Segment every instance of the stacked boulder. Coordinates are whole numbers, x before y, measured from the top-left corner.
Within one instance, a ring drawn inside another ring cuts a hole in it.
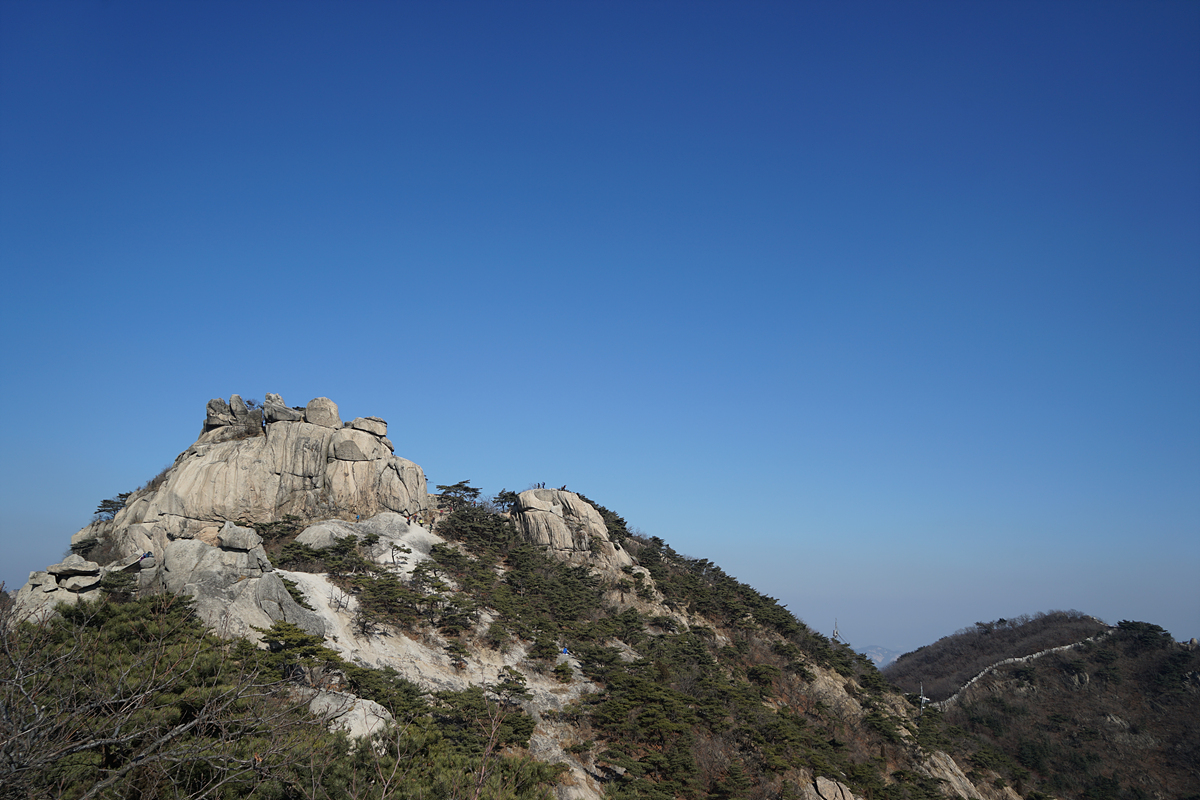
[[[104,565],[86,558],[73,552],[61,562],[50,566],[46,570],[31,572],[27,583],[16,593],[15,605],[34,616],[48,612],[61,602],[72,606],[82,599],[95,599],[100,596],[101,583],[107,574],[121,572],[132,573],[136,578],[144,568],[152,570],[156,565],[154,557],[148,553],[125,557]]]
[[[206,417],[202,432],[202,436],[216,430],[222,431],[209,439],[224,440],[262,435],[263,412],[260,408],[250,409],[239,395],[233,394],[228,402],[219,398],[210,400],[206,407]]]
[[[288,408],[279,394],[268,394],[262,408],[250,409],[239,395],[208,401],[201,435],[162,476],[130,496],[111,520],[97,520],[72,537],[72,556],[45,571],[32,573],[18,600],[26,612],[98,594],[100,578],[117,569],[139,573],[140,588],[179,592],[212,599],[213,616],[221,604],[251,602],[267,616],[239,612],[239,617],[269,626],[268,617],[311,626],[272,571],[256,532],[237,523],[269,523],[290,515],[309,520],[370,518],[385,512],[417,516],[433,507],[421,467],[396,455],[383,418],[363,416],[343,425],[336,402],[318,397],[302,408]]]
[[[153,492],[135,494],[113,522],[125,530],[123,548],[131,552],[170,539],[210,535],[226,521],[268,522],[290,514],[309,519],[374,515],[382,511],[415,514],[431,506],[422,469],[411,461],[394,455],[392,442],[387,438],[387,422],[377,417],[361,417],[343,426],[336,403],[327,398],[316,398],[303,408],[288,408],[278,394],[268,394],[263,408],[249,412],[251,424],[257,417],[266,421],[263,435],[239,438],[225,432],[242,427],[239,421],[224,425],[223,406],[236,410],[242,403],[236,394],[227,405],[221,400],[209,401],[205,429],[195,444],[177,458],[164,483]]]

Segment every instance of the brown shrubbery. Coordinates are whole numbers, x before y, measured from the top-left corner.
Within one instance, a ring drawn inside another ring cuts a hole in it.
[[[1200,798],[1200,730],[1194,723],[1200,713],[1200,651],[1175,643],[1164,629],[1148,623],[1124,621],[1100,638],[1037,659],[1003,665],[967,689],[944,712],[944,729],[953,740],[951,749],[959,763],[979,773],[995,770],[1025,798],[1057,797],[1066,800],[1134,800],[1153,797]]]

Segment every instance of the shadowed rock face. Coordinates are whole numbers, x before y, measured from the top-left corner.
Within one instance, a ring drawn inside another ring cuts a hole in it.
[[[143,573],[141,583],[143,588],[190,596],[195,600],[197,614],[220,635],[256,638],[255,628],[269,628],[274,621],[291,622],[313,634],[324,635],[324,626],[321,619],[295,602],[270,563],[256,532],[227,522],[217,536],[218,546],[213,546],[200,539],[180,539],[167,542],[162,553],[161,565]]]
[[[545,489],[531,489],[519,494],[513,510],[517,527],[529,543],[546,546],[555,555],[572,563],[614,569],[633,564],[632,557],[609,539],[606,526],[599,512],[575,493],[563,490]]]

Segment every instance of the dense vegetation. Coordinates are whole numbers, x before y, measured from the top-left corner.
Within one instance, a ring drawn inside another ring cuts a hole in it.
[[[681,557],[660,539],[633,536],[616,513],[601,510],[611,533],[617,531],[644,571],[628,568],[617,577],[567,565],[519,539],[512,523],[489,504],[458,503],[437,530],[457,545],[437,546],[405,585],[382,573],[351,577],[360,597],[375,597],[385,585],[393,604],[371,604],[374,625],[431,626],[450,639],[446,649],[454,658],[469,659],[472,648],[525,646],[528,667],[570,682],[574,674],[569,663],[554,664],[563,647],[569,648],[581,672],[602,688],[560,714],[582,732],[571,750],[608,782],[606,794],[616,798],[785,797],[797,792],[806,774],[826,776],[848,784],[867,798],[938,797],[936,782],[912,771],[916,749],[909,739],[906,719],[885,702],[886,684],[868,659],[810,630],[774,600],[733,579],[710,562]],[[852,681],[848,685],[868,711],[865,717],[828,708],[811,685],[815,666],[829,667]]]
[[[1147,800],[1152,797],[1200,798],[1200,669],[1200,652],[1174,642],[1163,628],[1144,622],[1123,621],[1113,629],[1077,612],[1055,612],[980,624],[910,654],[883,672],[915,693],[918,676],[924,676],[926,694],[956,692],[984,661],[996,666],[950,703],[924,709],[919,732],[923,745],[950,751],[976,782],[997,773],[996,785],[1010,785],[1027,800],[1055,797],[1083,800]],[[1074,641],[1077,645],[1011,664],[996,664],[1004,659],[1046,650]]]
[[[1141,800],[1155,797],[1200,798],[1200,659],[1200,652],[1174,642],[1164,629],[1146,622],[1122,621],[1112,633],[1072,649],[1001,667],[944,712],[944,725],[960,733],[955,748],[965,763],[1000,773],[1027,798],[1065,797],[1086,800]]]
[[[340,798],[461,797],[542,798],[558,770],[525,757],[502,756],[499,749],[526,741],[532,725],[513,702],[514,686],[496,686],[429,697],[393,673],[351,667],[296,627],[280,623],[265,634],[276,647],[270,654],[242,642],[224,642],[205,632],[183,599],[162,596],[121,602],[115,598],[62,609],[62,615],[41,626],[0,620],[0,798]],[[327,730],[324,722],[308,714],[302,676],[315,667],[344,669],[356,691],[376,697],[396,715],[397,723],[371,738],[353,742]]]
[[[107,600],[68,608],[46,625],[0,624],[0,800],[37,797],[544,798],[563,768],[531,760],[526,751],[536,720],[522,710],[528,674],[569,686],[586,677],[597,690],[542,718],[571,732],[563,745],[614,798],[788,798],[818,775],[839,781],[867,800],[943,797],[943,786],[921,768],[923,756],[937,749],[951,752],[977,784],[1011,785],[1027,800],[1138,800],[1155,796],[1198,797],[1200,653],[1179,647],[1157,626],[1124,621],[1114,630],[1077,612],[1059,612],[979,624],[901,658],[881,675],[866,657],[811,630],[774,599],[761,594],[706,560],[683,557],[659,538],[634,534],[621,516],[595,503],[612,538],[636,559],[636,567],[605,571],[567,564],[521,539],[505,510],[516,500],[510,491],[484,502],[466,481],[440,488],[450,513],[437,526],[445,540],[405,576],[397,568],[412,552],[397,545],[383,556],[378,536],[348,537],[321,551],[295,543],[306,522],[294,517],[255,525],[274,564],[287,569],[323,573],[356,603],[355,634],[368,637],[400,631],[443,648],[453,665],[464,666],[488,649],[520,654],[519,671],[508,667],[486,687],[428,693],[390,669],[370,669],[346,662],[319,638],[282,621],[261,632],[268,649],[212,638],[178,597],[133,598],[128,586],[105,585]],[[366,740],[350,741],[307,713],[308,687],[334,685],[385,706],[396,722]],[[1091,644],[998,669],[944,709],[905,703],[889,684],[943,698],[999,660],[1097,636]]]
[[[660,539],[633,535],[622,517],[596,503],[611,535],[637,559],[638,566],[614,575],[564,563],[522,540],[509,517],[497,510],[512,504],[508,496],[480,503],[477,492],[463,482],[441,488],[451,511],[439,524],[437,532],[451,543],[433,547],[431,558],[418,563],[407,580],[364,556],[377,542],[348,538],[320,552],[291,541],[302,525],[293,519],[258,527],[277,565],[323,573],[358,600],[356,627],[362,636],[397,628],[417,637],[439,636],[452,663],[465,664],[481,649],[522,649],[522,668],[568,683],[586,676],[601,687],[558,715],[581,733],[568,747],[595,776],[607,781],[606,794],[616,798],[785,797],[797,793],[801,783],[818,774],[848,784],[866,798],[940,797],[936,782],[916,772],[915,729],[869,659],[808,629],[779,603],[731,577],[710,561],[682,557]],[[837,671],[866,714],[830,707],[825,698],[840,688],[813,686],[819,666]],[[390,707],[387,688],[369,685],[362,670],[344,667],[351,690]],[[309,659],[330,658],[314,651]],[[560,658],[565,647],[573,659]]]
[[[983,670],[1003,659],[1028,655],[1052,648],[1075,643],[1104,632],[1109,627],[1095,618],[1073,611],[1055,611],[978,623],[900,657],[882,671],[891,683],[907,692],[918,693],[923,684],[925,696],[938,701],[947,699]]]
[[[1078,700],[1081,670],[1075,650],[1012,668],[1017,681],[944,712],[927,707],[916,722],[893,705],[888,683],[867,658],[810,630],[776,601],[735,580],[709,561],[683,557],[658,538],[633,535],[621,517],[597,504],[609,530],[638,561],[617,579],[563,563],[521,541],[507,516],[496,512],[509,498],[481,504],[464,483],[451,486],[454,510],[438,528],[453,544],[438,546],[407,583],[357,554],[365,542],[346,542],[320,553],[285,545],[280,555],[288,563],[325,571],[360,598],[361,631],[397,625],[416,635],[433,629],[446,638],[449,655],[464,664],[476,648],[525,647],[528,667],[570,682],[576,673],[556,655],[567,645],[581,673],[602,687],[560,714],[581,732],[569,749],[608,781],[606,793],[616,798],[785,797],[796,792],[805,773],[838,779],[866,798],[941,797],[939,783],[918,772],[919,749],[952,751],[976,781],[1011,785],[1028,797],[1139,798],[1138,761],[1095,721],[1105,714],[1038,708],[1022,695],[1037,675],[1040,695],[1068,705]],[[1108,629],[1100,621],[1071,610],[977,624],[907,656],[885,671],[887,679],[915,693],[923,679],[927,696],[946,697],[996,661],[1088,639]],[[1090,691],[1138,683],[1138,675],[1179,690],[1150,701],[1179,721],[1188,719],[1184,657],[1163,655],[1164,664],[1134,663],[1125,657],[1135,651],[1156,652],[1142,623],[1123,623],[1113,641],[1132,636],[1144,644],[1086,651],[1095,662]],[[840,674],[865,715],[830,706],[814,683],[818,666]],[[1159,733],[1176,748],[1160,757],[1196,762],[1195,729]],[[1184,798],[1197,781],[1179,776],[1168,784]],[[1119,729],[1137,741],[1145,721]],[[1070,681],[1074,695],[1055,694],[1062,681]],[[1127,765],[1124,771],[1104,766],[1114,757]]]

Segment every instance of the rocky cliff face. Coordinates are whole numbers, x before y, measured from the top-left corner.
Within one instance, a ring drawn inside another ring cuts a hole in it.
[[[17,611],[27,613],[98,594],[100,580],[112,571],[136,574],[139,587],[180,591],[183,586],[196,586],[192,595],[210,597],[244,580],[253,581],[237,588],[239,598],[249,591],[262,595],[257,605],[270,607],[283,588],[277,579],[265,578],[273,571],[260,544],[248,544],[254,530],[232,528],[247,533],[231,537],[231,525],[274,521],[290,515],[306,519],[371,517],[383,512],[421,514],[434,507],[421,467],[394,454],[385,421],[377,417],[357,418],[343,425],[335,402],[317,397],[304,408],[288,408],[278,394],[268,394],[263,408],[250,410],[236,393],[228,400],[209,400],[201,433],[194,444],[177,457],[173,465],[146,488],[132,494],[112,519],[94,522],[71,537],[72,550],[79,554],[32,576],[17,597]],[[238,636],[254,621],[232,624],[233,617],[225,616]],[[274,620],[300,616],[291,609]]]
[[[527,541],[545,546],[559,558],[574,564],[616,569],[633,564],[633,558],[610,539],[603,519],[596,509],[572,492],[542,488],[528,490],[519,494],[513,510],[517,526]]]
[[[103,576],[124,572],[134,577],[139,590],[184,593],[196,598],[202,615],[214,629],[238,636],[254,636],[253,629],[277,620],[294,622],[316,634],[323,630],[319,621],[292,602],[249,523],[273,522],[290,515],[316,523],[297,540],[304,544],[329,543],[353,529],[344,520],[373,518],[386,513],[432,519],[437,497],[429,495],[422,468],[395,454],[384,419],[364,416],[343,424],[336,402],[324,397],[311,400],[305,407],[288,407],[278,394],[268,393],[262,408],[250,409],[239,395],[208,401],[200,436],[162,475],[129,497],[112,519],[95,521],[72,536],[72,556],[32,575],[16,597],[16,611],[27,616],[49,611],[59,603],[99,597]],[[632,557],[610,538],[600,513],[576,494],[564,490],[534,489],[520,493],[512,518],[525,539],[570,563],[612,572],[634,564]]]

